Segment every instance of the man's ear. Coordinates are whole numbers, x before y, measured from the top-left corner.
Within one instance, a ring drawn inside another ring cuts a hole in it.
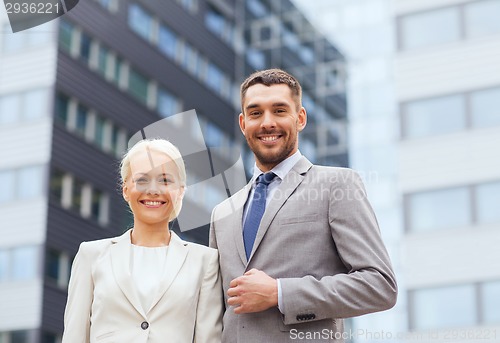
[[[243,113],[240,113],[239,116],[239,123],[240,129],[244,136],[245,134],[245,118]]]
[[[306,111],[304,107],[301,107],[301,108],[298,113],[297,126],[299,132],[301,132],[305,127],[307,123],[307,115]]]

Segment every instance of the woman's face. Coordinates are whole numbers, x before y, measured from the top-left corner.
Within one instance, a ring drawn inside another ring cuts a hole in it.
[[[175,207],[182,199],[184,188],[181,184],[177,167],[173,160],[164,153],[144,149],[130,156],[130,169],[129,174],[123,186],[123,197],[129,204],[134,216],[134,225],[141,224],[151,225],[163,223],[167,225]]]

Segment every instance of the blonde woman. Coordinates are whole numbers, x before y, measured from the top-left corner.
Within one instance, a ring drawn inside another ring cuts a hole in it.
[[[165,139],[141,140],[127,152],[121,163],[121,173],[123,196],[133,214],[135,225],[121,236],[81,244],[73,265],[64,320],[65,327],[62,343],[120,342],[145,343],[220,342],[222,329],[221,320],[223,305],[217,250],[184,241],[169,229],[170,222],[178,216],[182,206],[182,200],[186,187],[186,175],[184,163],[178,149]]]

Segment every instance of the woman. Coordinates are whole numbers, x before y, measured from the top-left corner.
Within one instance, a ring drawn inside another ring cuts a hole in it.
[[[217,251],[207,247],[183,241],[173,232],[169,231],[169,223],[179,214],[186,185],[186,175],[183,160],[177,148],[165,139],[141,140],[127,152],[121,163],[121,172],[123,196],[128,203],[134,218],[134,227],[119,237],[82,243],[74,261],[68,291],[68,298],[64,319],[65,327],[62,343],[114,342],[118,343],[219,342],[222,328],[221,321],[223,303],[219,272]]]

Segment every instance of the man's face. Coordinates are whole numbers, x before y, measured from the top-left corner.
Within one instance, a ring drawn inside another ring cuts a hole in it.
[[[244,98],[243,109],[244,113],[240,114],[239,119],[240,128],[245,137],[250,148],[253,152],[255,156],[257,165],[262,171],[268,171],[298,150],[298,132],[302,131],[306,124],[307,118],[305,109],[301,106],[297,111],[297,106],[292,96],[291,89],[285,84],[280,84],[268,86],[261,84],[256,84],[248,88]]]

